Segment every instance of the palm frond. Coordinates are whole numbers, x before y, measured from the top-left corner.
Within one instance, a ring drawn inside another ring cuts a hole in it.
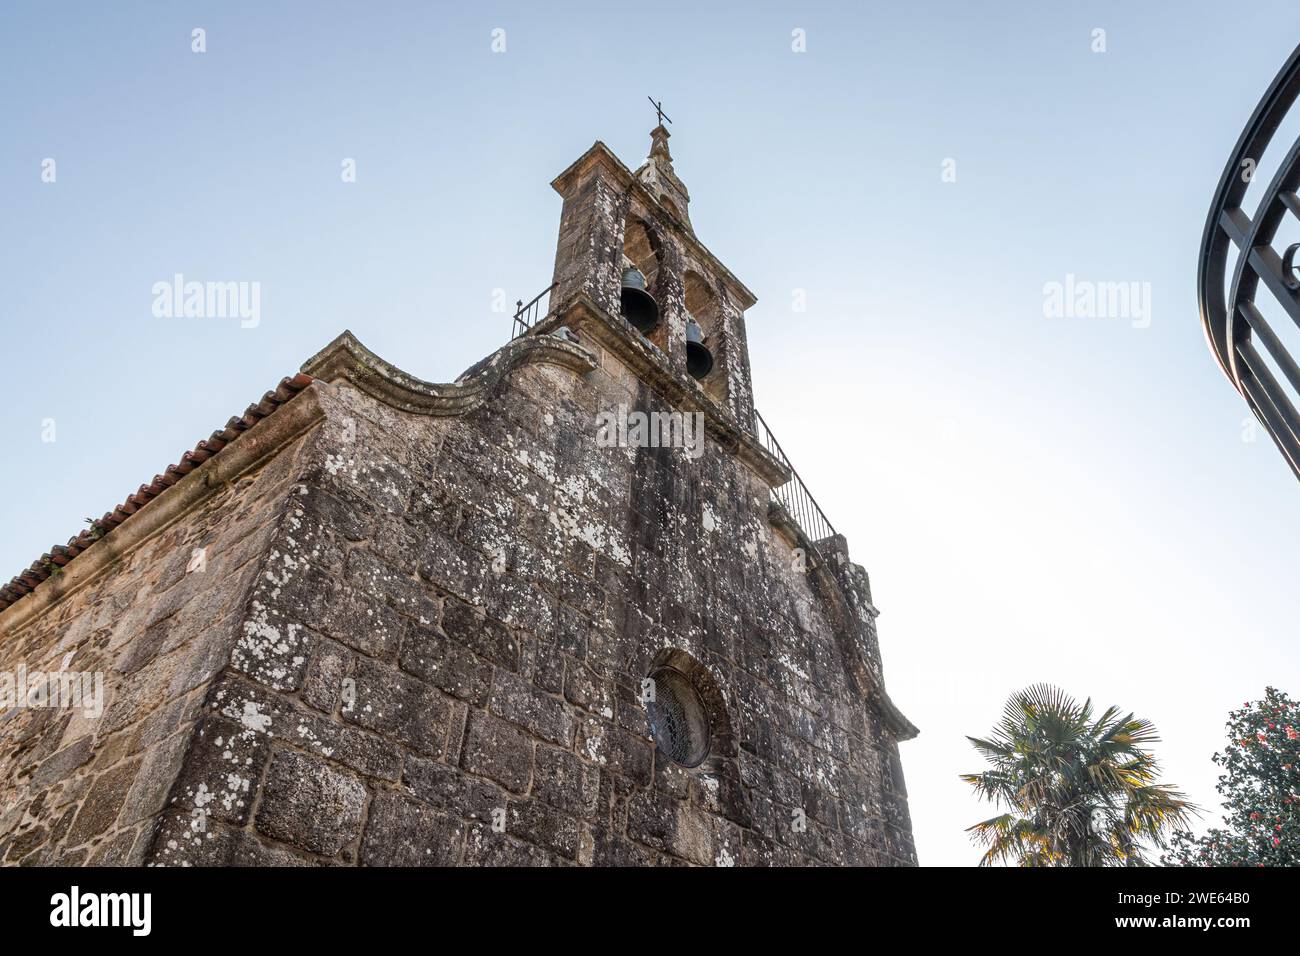
[[[973,840],[985,848],[980,865],[1013,862],[1023,866],[1057,866],[1144,865],[1143,840],[1160,846],[1172,830],[1186,827],[1198,809],[1173,787],[1157,783],[1160,765],[1147,747],[1160,740],[1152,723],[1112,705],[1097,715],[1091,697],[1081,704],[1053,684],[1036,684],[1010,695],[990,736],[966,738],[990,766],[985,772],[960,775],[979,797],[1007,808],[1007,812],[968,828]]]

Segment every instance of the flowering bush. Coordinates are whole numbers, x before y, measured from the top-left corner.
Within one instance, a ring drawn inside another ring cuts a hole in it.
[[[1224,769],[1215,788],[1224,799],[1224,828],[1215,828],[1198,838],[1183,830],[1175,835],[1171,852],[1163,858],[1166,864],[1188,866],[1300,866],[1300,704],[1270,686],[1263,700],[1247,703],[1229,715],[1227,748],[1213,755],[1214,762]]]

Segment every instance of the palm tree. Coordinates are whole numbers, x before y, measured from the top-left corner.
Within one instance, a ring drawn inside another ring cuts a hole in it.
[[[1191,815],[1200,813],[1175,787],[1155,783],[1159,765],[1145,747],[1159,741],[1153,724],[1111,707],[1094,720],[1091,699],[1081,705],[1058,688],[1039,683],[1011,696],[990,739],[967,738],[992,766],[981,773],[961,775],[981,796],[1010,811],[967,828],[974,842],[986,848],[980,865],[1012,862],[1022,866],[1146,866],[1141,844],[1144,839],[1164,848],[1166,833],[1189,826]]]

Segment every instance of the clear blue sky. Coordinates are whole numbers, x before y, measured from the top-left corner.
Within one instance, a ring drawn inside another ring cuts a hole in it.
[[[448,381],[508,337],[509,315],[492,312],[494,289],[525,300],[549,283],[560,202],[547,183],[598,138],[634,166],[648,151],[649,93],[665,102],[698,236],[760,296],[748,320],[758,404],[874,582],[890,691],[923,734],[902,748],[922,863],[973,862],[962,828],[987,814],[955,776],[979,765],[961,736],[986,732],[1009,692],[1039,679],[1140,712],[1162,729],[1167,774],[1213,810],[1214,752],[1227,711],[1272,683],[1300,694],[1296,641],[1300,489],[1266,438],[1242,442],[1244,408],[1210,359],[1197,320],[1194,268],[1206,207],[1239,128],[1300,35],[1295,2],[1165,3],[516,4],[142,3],[5,3],[0,9],[0,288],[4,288],[0,574],[6,578],[117,502],[348,327],[386,359],[427,380]],[[173,276],[261,283],[261,323],[154,318],[151,286]],[[1043,285],[1065,279],[1150,282],[1152,321],[1044,318]],[[192,28],[207,30],[207,53],[190,52]],[[807,53],[790,51],[792,29],[807,30]],[[357,160],[357,183],[340,182],[343,159]],[[56,159],[57,182],[40,182],[42,159]],[[506,53],[491,52],[492,29],[506,30]],[[1107,30],[1104,55],[1089,50],[1096,27]],[[940,181],[944,159],[956,159],[957,182]],[[791,312],[794,290],[806,290],[807,312]],[[57,441],[41,441],[45,418],[55,419]]]

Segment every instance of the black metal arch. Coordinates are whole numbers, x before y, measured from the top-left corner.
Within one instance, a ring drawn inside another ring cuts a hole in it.
[[[1300,96],[1300,50],[1298,46],[1271,84],[1242,133],[1219,182],[1203,233],[1198,272],[1198,297],[1203,327],[1211,350],[1226,375],[1267,430],[1295,474],[1300,479],[1300,415],[1256,347],[1261,345],[1295,390],[1300,393],[1300,370],[1254,302],[1261,283],[1300,327],[1300,283],[1295,282],[1290,252],[1280,256],[1271,244],[1287,214],[1300,218],[1300,138],[1291,147],[1251,218],[1240,206],[1251,181],[1246,172],[1256,169],[1275,132]],[[1225,299],[1225,279],[1230,242],[1240,250],[1230,293]]]

